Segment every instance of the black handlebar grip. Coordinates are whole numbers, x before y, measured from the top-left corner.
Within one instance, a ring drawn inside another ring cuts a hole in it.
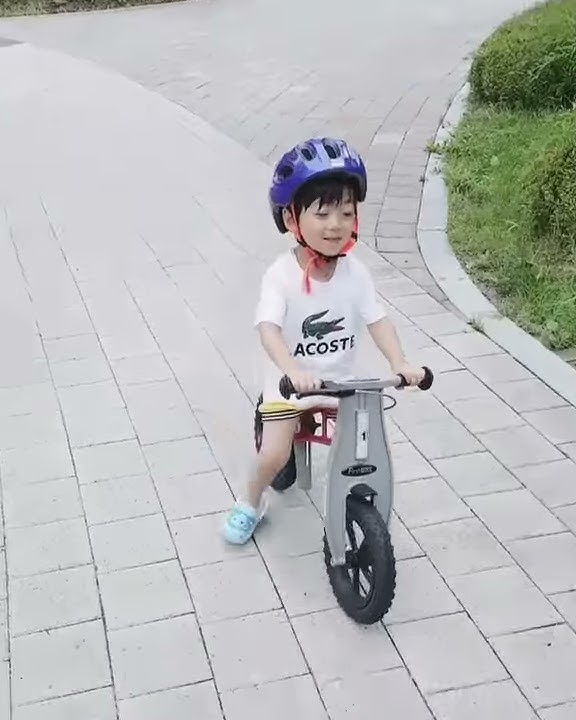
[[[423,368],[425,373],[423,380],[418,385],[419,389],[424,391],[429,390],[433,383],[434,378],[433,374],[429,367],[424,366]]]
[[[407,387],[409,384],[405,376],[399,373],[398,376],[400,378],[400,382],[396,388],[400,389]]]
[[[281,378],[279,385],[279,390],[281,395],[287,400],[294,394],[297,392],[290,378],[286,375]]]
[[[418,389],[425,391],[429,389],[432,385],[434,377],[432,371],[428,367],[424,366],[422,369],[424,370],[424,377],[418,385]],[[398,386],[399,389],[407,387],[409,384],[406,378],[402,374],[398,374],[399,379],[400,377],[400,382]]]

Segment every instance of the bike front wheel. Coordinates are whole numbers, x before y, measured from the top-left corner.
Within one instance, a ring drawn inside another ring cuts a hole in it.
[[[348,548],[346,552],[346,563],[341,566],[331,566],[332,557],[326,535],[324,535],[324,557],[330,583],[339,605],[349,617],[361,624],[372,624],[381,620],[391,606],[394,597],[396,580],[395,560],[388,527],[376,507],[365,500],[351,496],[347,496],[346,529],[348,540]]]

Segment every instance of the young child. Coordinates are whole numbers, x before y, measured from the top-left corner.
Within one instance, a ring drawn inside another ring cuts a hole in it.
[[[301,410],[314,404],[308,399],[286,401],[279,393],[279,380],[286,374],[300,393],[319,389],[322,380],[346,380],[354,377],[356,338],[362,327],[367,327],[378,348],[386,357],[394,373],[402,373],[412,386],[423,379],[423,369],[413,367],[406,361],[394,327],[379,300],[370,273],[357,258],[349,254],[358,239],[358,204],[365,199],[367,186],[366,169],[360,156],[343,140],[324,138],[305,141],[287,152],[276,165],[270,192],[270,203],[275,223],[281,233],[291,232],[299,244],[278,258],[264,273],[255,321],[266,359],[262,399],[259,410],[263,423],[262,435],[254,477],[249,480],[246,500],[237,503],[227,517],[224,534],[229,543],[242,544],[249,540],[266,510],[266,490],[288,461]]]

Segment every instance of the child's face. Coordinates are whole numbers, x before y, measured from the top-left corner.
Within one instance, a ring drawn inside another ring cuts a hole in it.
[[[309,247],[326,256],[338,256],[350,240],[355,227],[356,211],[351,194],[346,192],[341,202],[337,204],[325,204],[321,206],[319,200],[314,201],[309,207],[301,212],[299,219],[300,232]],[[286,218],[288,229],[295,234],[298,230],[294,219],[291,215]]]

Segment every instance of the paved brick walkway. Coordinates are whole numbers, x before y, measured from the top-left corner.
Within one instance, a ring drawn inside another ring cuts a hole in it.
[[[0,22],[0,32],[91,59],[115,69],[192,110],[266,161],[273,161],[284,148],[304,137],[319,134],[344,135],[365,154],[370,172],[370,188],[362,225],[363,239],[440,301],[445,298],[424,266],[417,247],[415,229],[428,141],[433,137],[450,98],[463,82],[466,68],[462,62],[494,26],[513,13],[533,3],[529,0],[363,0],[352,9],[348,0],[294,0],[280,24],[279,16],[288,8],[277,0],[223,0],[138,9],[122,13],[106,13]]]
[[[0,579],[0,716],[21,720],[178,720],[193,716],[208,720],[366,718],[382,707],[393,717],[445,720],[572,720],[576,712],[576,632],[576,411],[484,337],[476,333],[386,259],[361,246],[411,355],[438,371],[434,394],[404,394],[390,421],[397,480],[393,536],[398,562],[398,594],[385,626],[362,629],[345,620],[329,590],[321,560],[320,486],[309,497],[295,490],[277,499],[254,544],[236,552],[224,546],[217,531],[223,514],[242,484],[251,449],[253,382],[250,324],[258,277],[264,264],[285,246],[272,232],[264,195],[270,169],[197,118],[126,81],[86,64],[24,46],[0,47],[0,337],[0,474],[4,524]],[[21,33],[50,33],[52,45],[75,42],[91,55],[105,23],[140,23],[142,45],[156,29],[167,67],[170,50],[158,9],[134,13],[17,23]],[[232,4],[165,7],[166,16],[196,13],[184,32],[201,36],[215,19],[234,30]],[[457,38],[465,14],[433,14],[423,2],[413,19],[423,46],[436,22],[440,38]],[[357,44],[360,61],[373,54],[377,36],[369,17],[357,16],[371,40]],[[109,54],[128,62],[127,44],[111,33]],[[434,75],[434,67],[405,54],[411,72]],[[383,372],[366,344],[366,371]],[[383,24],[397,54],[402,46],[400,34]],[[0,34],[15,36],[14,25],[0,22]],[[466,8],[471,28],[487,30]],[[458,54],[438,40],[440,55]],[[333,70],[347,74],[343,59]],[[300,61],[312,63],[308,47]],[[415,182],[413,166],[404,185]]]

